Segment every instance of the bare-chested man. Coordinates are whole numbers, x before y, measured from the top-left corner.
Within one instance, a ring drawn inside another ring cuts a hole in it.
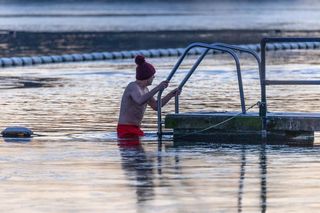
[[[153,96],[159,91],[168,87],[168,81],[163,81],[158,85],[150,91],[147,87],[151,85],[153,81],[155,72],[156,72],[153,66],[145,61],[144,56],[139,55],[134,59],[137,65],[136,72],[136,81],[129,83],[124,92],[122,98],[119,118],[117,130],[118,136],[120,138],[127,138],[143,136],[144,134],[140,127],[147,105],[149,105],[153,110],[157,111],[157,102]],[[167,94],[162,100],[162,106],[164,106],[171,98],[180,93],[179,89],[175,89]]]

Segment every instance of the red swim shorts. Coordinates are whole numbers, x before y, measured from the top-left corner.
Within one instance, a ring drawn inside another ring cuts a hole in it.
[[[144,136],[144,132],[139,128],[139,126],[127,124],[118,124],[117,129],[117,133],[119,138],[130,138],[135,137]]]

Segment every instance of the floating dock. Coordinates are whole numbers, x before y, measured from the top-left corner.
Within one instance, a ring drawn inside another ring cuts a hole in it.
[[[238,143],[257,144],[264,140],[269,144],[277,144],[302,145],[306,146],[313,145],[314,137],[314,131],[320,131],[320,113],[267,113],[267,117],[266,121],[257,113],[252,113],[240,114],[237,112],[197,112],[195,113],[189,113],[167,114],[165,120],[165,127],[173,129],[173,136],[176,141],[206,141],[220,143]],[[264,127],[264,122],[266,122],[266,130]]]
[[[266,79],[266,51],[268,47],[267,43],[279,44],[280,43],[293,44],[291,43],[300,44],[304,42],[313,42],[318,45],[320,42],[320,38],[263,38],[260,44],[261,57],[253,50],[226,44],[216,43],[210,44],[198,43],[194,43],[188,46],[167,78],[169,82],[184,59],[184,58],[192,48],[201,48],[205,49],[178,87],[182,89],[185,84],[209,51],[209,50],[220,51],[228,54],[234,59],[236,67],[240,97],[241,112],[203,112],[179,113],[179,96],[175,97],[175,112],[167,114],[164,123],[161,118],[161,98],[162,90],[158,94],[158,125],[158,136],[162,136],[162,125],[165,124],[165,128],[173,129],[173,138],[175,142],[202,142],[207,141],[219,143],[250,143],[255,144],[263,142],[269,144],[284,144],[304,146],[314,145],[314,131],[320,131],[320,113],[311,113],[267,112],[267,86],[278,85],[320,85],[320,80],[296,80]],[[257,103],[259,107],[259,112],[255,113],[250,113],[246,111],[252,107],[246,108],[241,73],[240,61],[236,52],[245,52],[253,56],[257,62],[260,80],[261,98]]]

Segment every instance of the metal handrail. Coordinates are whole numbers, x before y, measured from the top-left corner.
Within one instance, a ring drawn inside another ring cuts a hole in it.
[[[258,65],[258,69],[260,82],[260,90],[261,100],[262,98],[263,85],[262,81],[261,64],[261,59],[257,53],[255,51],[248,49],[240,47],[227,44],[221,43],[217,43],[217,45],[222,45],[231,49],[240,51],[241,52],[245,52],[253,56],[256,60]],[[264,102],[261,101],[259,104],[259,113],[261,117],[261,107],[265,106],[264,105]],[[262,122],[262,129],[265,130],[266,128],[266,122]]]
[[[261,61],[260,57],[255,51],[248,49],[236,46],[223,43],[215,43],[216,46],[220,46],[231,49],[236,50],[241,52],[245,52],[251,55],[256,59],[258,66],[259,72],[259,76],[261,76],[261,72],[260,68],[261,66]]]
[[[238,57],[235,52],[232,51],[227,48],[221,47],[216,46],[215,44],[211,44],[213,48],[212,49],[223,51],[227,52],[228,53],[235,59],[237,71],[238,80],[240,96],[240,100],[241,104],[242,112],[244,114],[246,113],[245,104],[245,102],[243,88],[241,73],[240,62]],[[185,77],[182,81],[178,87],[180,89],[184,88],[183,87],[189,79],[208,52],[209,50],[209,48],[207,48],[198,59],[196,62]],[[176,113],[179,113],[178,107],[179,105],[177,101],[176,103]],[[175,99],[178,100],[178,98]]]
[[[265,85],[320,85],[320,81],[318,80],[265,80]]]
[[[217,50],[228,53],[233,57],[236,63],[238,78],[240,97],[241,101],[242,113],[246,112],[245,108],[245,104],[243,91],[242,80],[241,76],[240,63],[238,57],[234,51],[226,48],[208,44],[197,42],[199,43],[193,43],[189,45],[181,56],[169,75],[166,80],[169,82],[181,64],[187,54],[192,48],[199,47],[206,48],[206,49],[198,59],[191,69],[188,74],[179,86],[180,90],[186,82],[200,63],[211,48],[212,49]],[[161,98],[163,91],[164,90],[160,90],[158,93],[157,103],[158,127],[158,135],[162,135],[162,130],[161,111],[161,107],[162,105]],[[178,102],[178,99],[176,95],[176,102]],[[178,103],[176,103],[177,107]]]
[[[266,80],[266,47],[267,43],[274,43],[289,42],[293,43],[302,42],[320,42],[320,38],[263,38],[260,43],[261,47],[261,65],[260,69],[261,69],[260,73],[261,89],[261,101],[260,112],[260,116],[266,118],[267,109],[266,94],[266,85],[319,85],[320,81],[314,80]]]
[[[259,56],[255,51],[248,49],[231,45],[223,43],[214,43],[210,44],[213,45],[221,47],[239,51],[241,52],[245,52],[251,55],[256,59],[258,66],[258,70],[260,79],[261,79],[260,67],[261,65],[261,60]],[[192,68],[192,74],[191,72],[190,76],[186,77],[187,79],[180,84],[179,89],[183,89],[182,88],[186,82],[193,73],[202,60],[205,56],[209,50],[210,49],[206,49],[199,58]],[[179,96],[176,96],[175,99],[175,113],[179,113]],[[260,88],[262,84],[260,80]]]

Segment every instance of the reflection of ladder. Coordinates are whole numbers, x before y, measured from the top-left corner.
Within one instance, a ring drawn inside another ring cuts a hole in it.
[[[246,112],[246,108],[242,81],[240,63],[239,58],[235,51],[245,52],[251,55],[256,59],[258,65],[258,69],[260,73],[260,65],[261,63],[260,58],[256,52],[249,49],[239,47],[227,44],[219,43],[208,44],[202,43],[191,43],[185,50],[174,67],[169,75],[166,80],[170,81],[187,55],[191,49],[196,48],[203,48],[204,50],[200,56],[189,71],[178,87],[180,89],[184,88],[183,87],[197,68],[207,54],[208,54],[209,50],[215,50],[227,53],[234,59],[236,65],[238,81],[239,90],[240,96],[241,110],[244,115]],[[157,106],[158,112],[157,114],[158,118],[158,136],[165,134],[162,130],[163,120],[162,122],[161,114],[162,110],[161,109],[161,98],[163,90],[158,93],[157,101],[158,107]],[[179,96],[175,96],[175,113],[179,113]]]

